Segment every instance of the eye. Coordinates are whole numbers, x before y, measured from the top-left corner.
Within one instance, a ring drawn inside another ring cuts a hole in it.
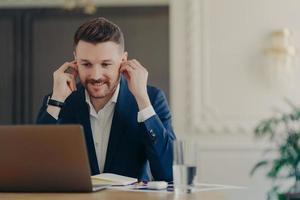
[[[102,66],[104,67],[108,67],[112,64],[108,63],[103,63]]]
[[[91,67],[91,64],[89,63],[83,63],[82,65],[86,67]]]

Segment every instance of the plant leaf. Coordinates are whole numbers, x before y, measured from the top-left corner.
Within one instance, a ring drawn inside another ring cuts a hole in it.
[[[259,168],[268,164],[270,161],[266,160],[261,160],[263,161],[258,162],[252,169],[250,172],[250,176],[253,176],[254,172]]]
[[[289,160],[285,158],[278,158],[280,159],[276,159],[273,161],[273,165],[271,169],[267,174],[268,177],[271,178],[276,178],[279,172],[282,168],[286,166],[291,165],[291,164],[290,160]]]

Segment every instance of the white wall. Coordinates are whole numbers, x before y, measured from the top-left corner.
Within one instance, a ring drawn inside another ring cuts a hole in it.
[[[264,192],[270,187],[262,174],[253,178],[249,178],[248,174],[254,163],[259,160],[262,149],[268,145],[254,141],[252,131],[258,121],[266,117],[270,116],[274,107],[284,110],[288,107],[284,101],[285,96],[292,100],[295,104],[300,104],[300,93],[298,88],[300,84],[299,63],[299,51],[295,59],[295,67],[294,74],[296,78],[295,82],[290,84],[288,89],[284,90],[277,85],[268,81],[268,76],[276,76],[272,70],[265,74],[264,73],[266,67],[264,50],[268,47],[271,33],[286,27],[292,31],[291,42],[296,48],[300,49],[300,1],[296,0],[189,0],[182,1],[174,0],[170,1],[171,47],[171,105],[173,113],[175,130],[180,138],[192,137],[197,139],[201,144],[201,179],[205,181],[244,185],[249,187],[249,199],[264,199]]]
[[[300,78],[292,85],[290,91],[283,93],[274,85],[270,86],[264,74],[264,62],[265,58],[264,49],[268,47],[267,42],[270,33],[283,28],[289,28],[292,32],[292,43],[296,48],[300,46],[300,25],[299,20],[300,14],[299,10],[300,2],[296,0],[251,0],[188,0],[184,1],[171,1],[171,69],[173,94],[172,99],[172,107],[174,112],[176,129],[182,132],[190,127],[192,132],[225,132],[249,132],[260,118],[268,116],[271,112],[272,107],[283,107],[285,103],[282,97],[287,96],[296,103],[300,103],[300,94],[297,86],[300,82]],[[300,60],[296,57],[296,67]],[[295,77],[300,77],[298,71]],[[182,114],[188,112],[188,117]]]

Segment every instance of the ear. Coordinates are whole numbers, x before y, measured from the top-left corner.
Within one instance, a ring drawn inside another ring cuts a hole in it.
[[[122,58],[122,62],[127,61],[128,55],[128,53],[126,52],[124,52]]]
[[[76,66],[75,64],[76,68],[77,73],[78,71],[77,58],[76,53],[77,52],[73,51],[74,61],[77,61],[75,62]],[[77,75],[76,74],[76,76],[77,76]]]
[[[77,56],[76,58],[76,53],[77,52],[73,51],[74,60],[76,60]]]

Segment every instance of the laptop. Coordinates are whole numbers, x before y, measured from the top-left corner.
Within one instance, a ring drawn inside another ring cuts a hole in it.
[[[105,189],[109,185],[92,185],[90,169],[84,136],[83,128],[79,125],[18,125],[16,126],[0,126],[0,192],[90,192]]]

